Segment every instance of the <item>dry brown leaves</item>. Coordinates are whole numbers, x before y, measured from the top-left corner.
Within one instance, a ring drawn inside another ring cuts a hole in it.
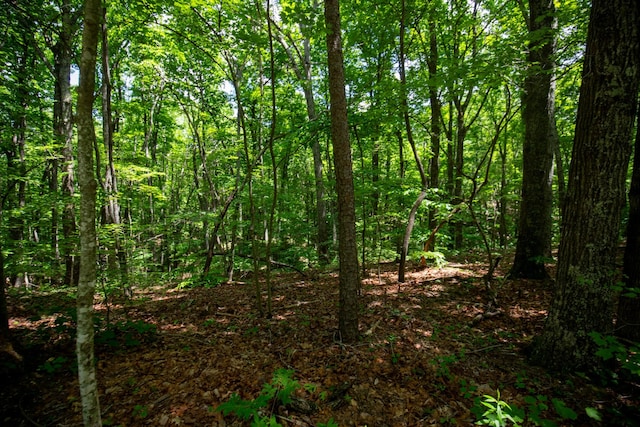
[[[570,407],[594,406],[601,395],[587,386],[577,395],[575,378],[572,387],[527,364],[523,350],[542,326],[550,293],[549,286],[535,282],[502,282],[498,296],[501,313],[476,323],[472,320],[483,313],[487,301],[481,278],[485,271],[480,264],[449,264],[446,268],[410,271],[407,283],[397,284],[394,264],[370,270],[362,285],[361,341],[354,345],[342,345],[337,339],[337,276],[332,272],[309,281],[294,273],[280,273],[273,277],[273,310],[271,319],[257,314],[253,287],[247,284],[224,284],[212,289],[177,290],[162,287],[138,291],[133,304],[110,307],[111,320],[141,320],[158,326],[157,338],[132,348],[99,346],[97,350],[103,420],[114,426],[223,426],[244,425],[232,416],[223,417],[215,408],[235,393],[246,399],[254,399],[278,368],[292,369],[301,386],[297,397],[315,403],[319,410],[308,415],[285,408],[274,408],[281,425],[310,426],[332,419],[341,426],[388,426],[473,425],[476,416],[471,412],[474,397],[501,391],[502,399],[520,406],[526,393],[561,395]],[[14,379],[2,395],[4,425],[81,425],[80,405],[74,374],[65,369],[50,374],[34,368],[61,353],[73,359],[73,342],[67,338],[63,345],[43,344],[36,349],[43,354],[36,358],[25,348],[26,355],[35,360],[24,375]],[[29,300],[9,300],[14,335],[27,342],[44,322],[54,323],[54,314],[30,321]],[[326,396],[342,384],[349,384],[341,405],[331,405]],[[104,315],[106,307],[98,304],[96,309]]]

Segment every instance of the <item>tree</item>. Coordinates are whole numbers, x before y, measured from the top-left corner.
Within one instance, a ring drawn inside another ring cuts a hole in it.
[[[340,10],[339,0],[325,0],[325,6],[326,40],[328,55],[329,89],[330,97],[331,133],[336,179],[336,189],[338,200],[338,228],[339,250],[339,328],[342,340],[346,342],[355,342],[359,336],[358,311],[358,293],[360,286],[358,272],[355,219],[355,202],[350,142],[346,99],[341,35]]]
[[[554,74],[555,34],[557,22],[553,0],[529,0],[529,15],[526,20],[529,32],[529,41],[523,101],[523,119],[525,130],[523,149],[523,161],[522,192],[519,215],[518,234],[515,257],[509,276],[516,278],[543,279],[548,277],[543,260],[551,255],[552,216],[552,206],[553,148],[556,144],[552,139],[556,137],[554,112],[555,92]]]
[[[626,234],[626,246],[624,255],[623,268],[624,289],[619,301],[617,312],[616,334],[621,337],[640,342],[640,264],[637,259],[640,254],[640,132],[636,131],[635,151],[631,184],[629,192],[629,213]]]
[[[573,370],[592,367],[595,363],[595,343],[590,339],[589,333],[611,334],[612,330],[615,271],[615,259],[628,164],[632,146],[631,140],[636,111],[640,72],[640,3],[635,0],[595,0],[592,5],[583,70],[572,159],[570,166],[568,187],[562,225],[557,277],[557,287],[544,329],[533,348],[532,360],[555,370]]]
[[[420,192],[413,204],[410,211],[405,231],[401,250],[399,267],[398,280],[401,284],[405,282],[405,267],[410,238],[414,225],[417,211],[427,195],[428,184],[428,179],[414,140],[409,112],[407,91],[406,87],[407,85],[405,57],[405,42],[406,2],[402,0],[401,5],[400,30],[399,43],[399,58],[400,92],[401,100],[400,98],[401,111],[407,137],[409,143],[420,175],[421,185]]]
[[[93,303],[96,281],[97,240],[96,231],[96,189],[97,185],[94,173],[93,150],[96,140],[93,116],[94,93],[98,35],[100,30],[101,0],[84,0],[84,27],[82,39],[82,50],[80,62],[80,80],[78,90],[77,113],[78,141],[78,178],[81,196],[80,207],[80,255],[81,259],[77,300],[77,345],[78,373],[84,424],[86,426],[101,426],[101,420],[94,355]]]

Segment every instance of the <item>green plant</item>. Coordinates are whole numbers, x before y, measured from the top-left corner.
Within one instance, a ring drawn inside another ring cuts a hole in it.
[[[66,357],[60,356],[53,358],[53,357],[49,359],[38,368],[41,371],[43,371],[49,374],[53,374],[63,369],[69,360]]]
[[[95,339],[96,344],[106,345],[112,347],[125,347],[129,348],[138,346],[145,342],[150,342],[156,339],[157,333],[157,325],[139,320],[137,321],[123,321],[107,326],[107,328],[97,333]]]
[[[634,344],[626,346],[622,343],[614,336],[601,334],[597,332],[592,332],[589,334],[598,347],[596,355],[605,361],[616,360],[622,370],[636,378],[640,378],[640,345]],[[608,375],[615,380],[615,373],[611,372]]]
[[[438,268],[444,267],[447,263],[445,256],[442,252],[432,251],[419,251],[416,255],[418,261],[424,259],[428,263],[433,265]]]
[[[508,403],[500,399],[500,391],[497,389],[497,398],[489,395],[484,395],[482,400],[480,403],[486,408],[482,414],[480,419],[475,423],[478,425],[487,425],[495,427],[503,427],[509,425],[508,423],[512,423],[516,427],[523,421],[522,417],[516,414],[514,410]]]
[[[461,352],[459,356],[455,354],[444,356],[437,357],[430,362],[436,366],[436,376],[438,377],[445,378],[449,380],[453,380],[453,376],[450,370],[450,366],[456,363],[464,357],[464,353]]]
[[[135,405],[134,409],[133,410],[133,415],[135,418],[142,419],[146,418],[149,414],[149,410],[147,406],[143,405]]]
[[[299,386],[298,382],[293,379],[293,370],[280,369],[275,371],[271,382],[264,384],[261,392],[259,396],[252,400],[246,400],[241,398],[238,394],[234,393],[228,401],[218,406],[216,410],[221,412],[225,415],[233,414],[244,420],[248,420],[252,419],[252,426],[279,426],[272,414],[262,415],[261,411],[268,407],[271,402],[273,406],[279,402],[285,405],[291,402],[291,396]]]
[[[274,410],[278,405],[287,405],[293,402],[293,395],[297,390],[301,388],[299,382],[293,378],[294,370],[279,369],[274,372],[271,382],[264,384],[259,396],[252,400],[247,400],[243,399],[236,393],[232,394],[229,400],[215,408],[214,411],[219,411],[226,416],[232,414],[243,420],[251,420],[251,427],[276,427],[281,425],[277,422]],[[315,393],[318,387],[310,382],[301,386],[304,390],[310,393]],[[317,427],[339,427],[331,418],[326,424],[319,423]],[[326,400],[327,396],[327,392],[323,391],[319,393],[320,400]]]
[[[527,419],[535,425],[543,427],[553,427],[558,426],[556,422],[552,420],[544,418],[542,415],[549,410],[548,397],[543,395],[537,395],[535,396],[529,395],[524,397],[524,400],[527,405]],[[577,420],[577,413],[567,406],[561,399],[553,398],[551,402],[559,420]]]
[[[459,382],[460,388],[460,392],[464,398],[468,399],[472,397],[474,391],[477,390],[477,386],[474,385],[469,383],[464,379],[460,379]]]

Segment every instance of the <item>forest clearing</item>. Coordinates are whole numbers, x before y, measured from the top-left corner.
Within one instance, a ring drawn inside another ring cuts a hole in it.
[[[441,268],[412,268],[404,284],[397,283],[395,263],[370,269],[362,282],[362,339],[348,346],[338,342],[336,324],[337,278],[334,272],[319,273],[314,279],[283,271],[274,276],[272,319],[257,316],[250,285],[240,282],[180,290],[173,285],[151,285],[136,290],[133,300],[101,302],[95,306],[98,320],[96,342],[97,368],[104,425],[135,426],[232,426],[249,425],[232,414],[225,416],[216,409],[236,392],[243,400],[257,399],[265,383],[271,383],[276,371],[289,370],[288,378],[299,383],[292,395],[303,402],[287,406],[272,401],[259,413],[285,426],[317,426],[332,420],[339,426],[390,426],[473,425],[487,409],[479,403],[484,395],[498,396],[521,414],[525,425],[591,426],[636,425],[640,423],[640,384],[625,377],[591,379],[578,375],[559,376],[528,363],[526,353],[533,337],[541,331],[553,285],[542,281],[510,280],[500,285],[494,315],[479,320],[486,313],[487,295],[482,279],[487,267],[479,262],[449,263]],[[76,426],[82,424],[73,342],[73,296],[66,291],[47,293],[10,293],[11,326],[25,354],[25,371],[6,382],[0,396],[0,421],[7,426]],[[601,424],[587,415],[587,407],[602,415]]]

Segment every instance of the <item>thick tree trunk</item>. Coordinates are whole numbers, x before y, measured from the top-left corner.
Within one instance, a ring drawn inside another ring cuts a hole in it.
[[[339,278],[339,326],[341,338],[344,342],[353,342],[357,340],[359,335],[358,306],[358,294],[360,286],[358,271],[355,218],[355,201],[352,166],[352,162],[348,122],[341,37],[340,10],[339,0],[325,0],[325,20],[327,31],[326,39],[328,54],[328,59],[331,125],[331,131],[336,179],[336,188],[338,200]]]
[[[555,92],[554,75],[555,33],[557,22],[553,0],[529,0],[530,15],[528,21],[531,40],[529,44],[528,67],[524,85],[523,118],[525,129],[525,135],[523,149],[523,179],[519,218],[518,237],[514,262],[509,274],[513,278],[544,279],[548,277],[544,262],[551,254],[551,234],[553,158],[554,143],[552,139],[556,134],[554,114]]]
[[[636,114],[640,59],[640,3],[636,0],[594,0],[592,6],[577,117],[576,132],[570,171],[567,197],[562,226],[557,277],[557,287],[544,330],[534,346],[532,360],[554,370],[567,371],[593,368],[597,362],[595,344],[588,335],[593,332],[610,335],[613,324],[613,287],[615,279],[615,256],[618,243],[621,212],[625,197],[625,184],[632,144],[632,130]]]
[[[620,298],[617,313],[616,334],[621,337],[640,342],[640,294],[640,264],[639,260],[640,256],[640,131],[636,132],[636,137],[632,179],[629,194],[629,213],[626,234],[626,244],[623,268],[623,276],[625,283],[625,290]],[[636,297],[632,297],[626,293],[633,293]]]
[[[82,51],[80,63],[80,82],[78,90],[77,118],[78,134],[78,176],[81,194],[80,209],[80,243],[81,258],[77,302],[77,350],[79,385],[82,403],[84,426],[101,426],[101,418],[94,355],[93,303],[96,283],[96,267],[97,245],[95,209],[96,205],[96,183],[93,164],[93,152],[96,139],[92,112],[94,100],[95,70],[97,55],[97,45],[99,32],[101,0],[84,0],[84,28],[82,40]]]

